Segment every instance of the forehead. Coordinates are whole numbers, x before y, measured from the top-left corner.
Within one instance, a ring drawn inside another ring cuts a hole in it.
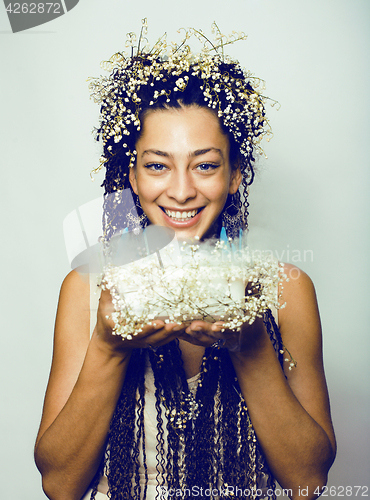
[[[174,151],[189,150],[193,151],[198,149],[215,148],[221,149],[227,154],[229,150],[229,141],[227,135],[223,132],[218,117],[211,111],[206,108],[192,106],[186,107],[151,110],[145,114],[142,125],[142,133],[137,143],[137,147],[154,148]]]

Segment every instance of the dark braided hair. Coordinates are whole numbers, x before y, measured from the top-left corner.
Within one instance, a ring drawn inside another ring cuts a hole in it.
[[[156,454],[157,488],[162,486],[188,492],[192,492],[194,487],[212,490],[222,488],[226,485],[237,485],[243,492],[248,488],[251,492],[257,488],[256,479],[263,472],[267,478],[267,486],[274,491],[275,481],[267,465],[255,435],[227,348],[211,347],[205,350],[201,374],[195,396],[195,403],[200,410],[180,427],[170,421],[171,411],[179,415],[190,392],[184,370],[178,341],[175,340],[155,350],[139,349],[133,351],[122,390],[111,424],[108,436],[107,451],[102,464],[95,477],[91,499],[95,498],[100,475],[105,473],[108,479],[109,491],[108,495],[112,500],[145,499],[148,480],[145,447],[144,417],[145,395],[144,377],[149,363],[154,375],[157,418]],[[278,356],[282,348],[281,337],[270,310],[263,317],[267,330]],[[144,486],[139,483],[140,449],[145,473]]]
[[[195,106],[208,109],[218,117],[222,131],[228,138],[230,146],[230,164],[233,169],[240,168],[242,175],[241,187],[235,194],[229,195],[219,219],[219,231],[223,217],[228,236],[236,237],[240,229],[247,228],[248,204],[248,188],[254,180],[255,147],[261,137],[266,131],[264,99],[254,88],[253,81],[236,62],[222,62],[216,55],[211,61],[211,66],[220,79],[221,85],[215,89],[215,74],[206,75],[199,70],[199,63],[194,63],[182,71],[167,70],[164,61],[158,58],[154,59],[146,54],[142,54],[129,58],[123,58],[123,63],[114,69],[108,79],[102,83],[95,83],[93,87],[93,95],[101,104],[101,123],[96,132],[96,138],[103,141],[103,154],[101,158],[106,169],[106,175],[102,185],[106,194],[117,193],[117,197],[106,197],[104,227],[105,239],[109,239],[114,233],[127,227],[132,230],[132,222],[127,218],[125,210],[117,210],[117,202],[119,194],[122,190],[130,188],[140,217],[142,216],[144,227],[148,222],[142,211],[138,198],[131,188],[128,175],[130,166],[134,166],[136,159],[136,144],[142,132],[144,118],[150,111]],[[145,84],[134,81],[133,76],[146,69],[151,72]],[[158,66],[159,76],[155,77],[155,71],[151,69],[153,65]],[[237,222],[232,225],[227,223],[231,216]],[[243,94],[238,94],[242,82]],[[181,86],[179,80],[187,84]]]

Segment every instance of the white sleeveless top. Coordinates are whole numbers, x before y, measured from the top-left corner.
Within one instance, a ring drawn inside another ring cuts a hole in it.
[[[148,478],[146,500],[155,500],[157,493],[157,487],[156,480],[157,472],[156,468],[157,462],[156,458],[157,452],[156,448],[157,440],[157,411],[155,407],[156,400],[155,395],[154,374],[148,361],[145,377],[145,400],[144,415],[146,456],[147,472]],[[97,311],[100,294],[100,289],[97,285],[97,276],[92,274],[90,277],[90,334],[91,336],[96,324]],[[108,482],[106,476],[102,476],[98,486],[98,492],[96,495],[96,500],[110,500],[107,495],[108,489]],[[261,489],[264,495],[261,498],[266,494],[266,489],[267,476],[262,473],[257,481],[257,488]],[[187,380],[189,388],[194,395],[196,391],[200,373]],[[144,467],[140,467],[139,471],[140,475],[140,482],[143,487],[145,483],[145,474]],[[166,418],[163,412],[162,417],[164,421],[163,429],[165,443],[166,441]],[[86,492],[82,500],[89,500],[91,495],[91,489]],[[159,500],[169,499],[169,495],[158,495]],[[272,312],[277,323],[277,309]]]

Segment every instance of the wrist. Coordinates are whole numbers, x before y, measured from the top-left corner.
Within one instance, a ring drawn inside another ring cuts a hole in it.
[[[247,324],[243,325],[240,332],[240,336],[239,349],[230,352],[230,358],[244,362],[249,359],[255,360],[264,355],[269,346],[270,342],[264,323],[262,318],[257,318],[251,325]]]
[[[129,345],[129,341],[125,341],[119,336],[112,341],[108,342],[94,331],[92,338],[92,342],[95,346],[101,356],[107,358],[107,360],[111,359],[115,359],[119,362],[123,362],[127,361],[131,357],[132,349]]]

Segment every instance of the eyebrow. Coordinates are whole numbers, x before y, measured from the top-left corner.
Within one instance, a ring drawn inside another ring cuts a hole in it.
[[[213,151],[219,154],[223,160],[223,155],[222,150],[217,148],[211,147],[212,148],[208,148],[196,150],[188,154],[189,157],[194,157],[201,156],[209,152]],[[165,158],[173,157],[173,155],[169,153],[159,150],[150,149],[143,151],[141,157],[144,157],[144,155],[149,154],[154,154],[158,156],[167,157]]]

